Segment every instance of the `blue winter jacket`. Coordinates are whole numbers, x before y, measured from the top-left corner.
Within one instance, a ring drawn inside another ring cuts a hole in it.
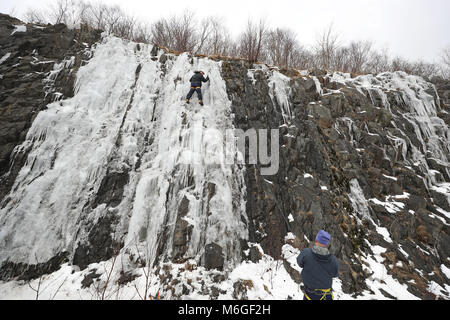
[[[307,289],[311,290],[318,289],[325,289],[332,288],[332,278],[338,276],[338,263],[336,258],[333,254],[322,255],[315,252],[310,247],[302,250],[297,258],[297,262],[300,267],[303,268],[301,274],[303,283]]]

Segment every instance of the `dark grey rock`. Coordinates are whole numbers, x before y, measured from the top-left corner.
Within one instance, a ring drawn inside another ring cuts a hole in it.
[[[211,244],[206,245],[205,249],[204,260],[204,265],[207,270],[215,269],[219,270],[223,270],[224,260],[223,252],[222,251],[222,247],[214,243],[209,243]]]

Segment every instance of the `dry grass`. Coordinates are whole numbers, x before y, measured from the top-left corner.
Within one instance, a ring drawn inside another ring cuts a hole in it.
[[[421,241],[425,243],[429,243],[428,242],[431,237],[431,234],[427,231],[425,226],[421,225],[419,225],[416,230],[417,238]]]
[[[254,286],[252,280],[242,280],[242,284],[248,289],[252,289]]]

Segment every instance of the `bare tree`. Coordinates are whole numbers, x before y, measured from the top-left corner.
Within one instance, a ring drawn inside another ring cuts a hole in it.
[[[115,6],[109,6],[102,3],[98,2],[90,6],[90,19],[92,24],[95,29],[103,30],[108,32],[114,28],[116,23],[120,20],[122,13],[120,9],[117,5]]]
[[[176,51],[183,52],[192,52],[195,48],[198,42],[195,24],[194,14],[190,12],[186,12],[181,16],[172,15],[169,19],[162,18],[152,24],[152,43],[169,48]]]
[[[394,71],[392,72],[399,71],[403,71],[407,73],[412,73],[412,68],[413,70],[411,63],[403,58],[398,56],[397,56],[392,60],[391,65],[391,67],[389,71]]]
[[[28,8],[25,14],[25,20],[32,23],[51,23],[53,24],[62,23],[66,24],[70,28],[76,28],[83,24],[92,24],[92,7],[90,3],[82,0],[56,0],[54,3],[43,9]]]
[[[428,63],[420,60],[413,62],[411,62],[401,57],[397,57],[392,60],[390,70],[387,71],[403,71],[409,74],[416,75],[420,76],[426,79],[430,79],[434,76],[439,74],[439,65],[432,63]]]
[[[450,68],[450,45],[449,45],[444,49],[442,51],[442,56],[441,54],[442,61],[446,67]]]
[[[71,4],[71,0],[56,0],[54,4],[50,4],[50,11],[51,21],[53,24],[66,23],[67,19],[68,11],[68,9]]]
[[[351,68],[350,64],[351,64],[350,54],[349,50],[350,51],[348,47],[340,47],[335,50],[335,51],[333,55],[333,70],[335,70],[345,72],[349,72]],[[319,65],[322,60],[320,57],[319,60]]]
[[[210,21],[211,25],[210,33],[204,52],[205,54],[220,55],[227,55],[231,54],[232,48],[234,44],[230,36],[228,31],[225,26],[222,19],[219,17],[210,17]]]
[[[152,35],[151,32],[151,27],[149,24],[143,23],[138,23],[136,26],[134,36],[134,40],[138,42],[149,43],[150,43]]]
[[[127,14],[119,5],[109,5],[102,2],[91,2],[87,0],[54,0],[54,4],[46,9],[28,9],[25,14],[26,21],[33,23],[64,23],[70,28],[78,28],[82,25],[102,30],[123,38],[141,42],[152,43],[180,52],[202,53],[212,55],[229,55],[243,58],[253,62],[261,61],[286,68],[290,67],[311,69],[318,68],[357,73],[372,73],[377,74],[384,71],[403,71],[429,78],[435,75],[450,76],[450,46],[443,50],[441,65],[419,61],[411,62],[401,57],[390,58],[386,50],[375,51],[371,42],[365,41],[353,41],[344,46],[340,44],[339,37],[331,23],[319,36],[313,48],[305,48],[297,40],[296,34],[291,30],[277,28],[269,31],[265,20],[261,19],[256,24],[249,19],[246,27],[235,42],[220,17],[208,17],[198,21],[193,13],[187,12],[179,16],[163,17],[151,24],[139,22],[134,16]]]
[[[166,19],[161,19],[152,24],[151,29],[151,41],[153,44],[165,47],[169,47],[170,45],[170,39],[169,28]]]
[[[66,2],[64,19],[61,22],[65,24],[70,28],[74,28],[78,27],[80,22],[79,9],[81,6],[83,2],[82,0],[65,0]],[[59,0],[62,1],[64,0]]]
[[[425,62],[421,60],[420,60],[413,63],[411,73],[422,77],[429,80],[430,79],[435,75],[437,75],[439,71],[439,68],[437,64]]]
[[[169,28],[169,33],[172,37],[173,44],[172,47],[175,50],[181,52],[192,52],[194,48],[197,43],[196,34],[194,15],[192,12],[186,12],[180,17],[174,16],[170,19]]]
[[[372,51],[369,58],[365,68],[365,72],[374,74],[378,74],[382,72],[389,71],[391,68],[391,62],[388,54],[387,49],[384,49],[379,52],[380,51]]]
[[[39,300],[40,289],[42,282],[42,274],[39,278],[38,283],[36,288],[32,286],[31,285],[30,281],[28,282],[27,283],[27,284],[32,290],[36,292],[35,300]]]
[[[267,34],[267,24],[265,20],[261,19],[258,24],[254,24],[251,20],[248,20],[247,26],[245,31],[241,35],[239,39],[239,50],[242,57],[252,62],[255,62],[263,58],[261,55],[262,54],[264,42]]]
[[[233,39],[229,36],[227,36],[224,40],[223,51],[223,55],[236,57],[239,56],[239,50],[238,43]]]
[[[362,73],[368,61],[372,47],[372,43],[368,41],[352,41],[349,46],[348,50],[349,56],[349,71],[355,73]]]
[[[315,49],[319,60],[320,66],[325,69],[329,69],[333,67],[333,59],[337,50],[339,47],[339,36],[335,33],[333,24],[331,23],[327,28],[320,36],[317,41]]]
[[[30,23],[43,24],[47,22],[47,18],[46,20],[45,15],[41,10],[34,8],[28,8],[25,13],[24,16],[25,20]]]
[[[16,7],[12,7],[9,11],[8,14],[9,16],[14,17],[17,15],[17,9]]]
[[[441,54],[442,68],[441,73],[443,77],[449,79],[450,77],[450,45],[447,46],[447,47],[443,49]]]
[[[312,52],[306,48],[299,44],[298,45],[295,49],[292,56],[292,67],[296,68],[297,69],[312,69],[316,67],[316,58],[313,52]]]
[[[267,56],[270,63],[282,67],[288,68],[296,63],[295,59],[296,51],[299,45],[296,39],[296,34],[292,31],[288,29],[283,29],[277,28],[274,30],[272,30],[267,33],[266,42],[266,46]]]
[[[199,53],[207,51],[206,50],[205,45],[206,47],[209,38],[212,31],[213,23],[212,24],[213,19],[211,17],[207,17],[202,20],[197,30],[196,44],[195,47],[195,53]]]
[[[90,8],[92,8],[90,3],[83,1],[79,1],[78,4],[78,16],[79,22],[78,20],[79,25],[84,24],[90,25],[90,12],[92,9]]]
[[[113,33],[118,31],[118,25],[124,17],[123,13],[117,5],[113,6],[107,6],[103,4],[97,5],[99,6],[92,8],[98,10],[95,14],[100,29]]]
[[[137,25],[137,21],[135,17],[127,15],[125,15],[118,20],[111,29],[110,32],[119,37],[126,39],[133,40],[135,39],[134,35],[136,26]]]

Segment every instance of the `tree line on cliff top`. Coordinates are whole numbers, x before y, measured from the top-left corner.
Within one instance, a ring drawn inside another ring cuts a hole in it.
[[[295,31],[287,28],[270,27],[266,20],[253,21],[249,19],[246,25],[237,37],[232,37],[223,20],[217,17],[198,18],[192,11],[187,11],[182,14],[159,18],[157,21],[149,22],[141,21],[117,5],[109,5],[104,3],[81,0],[55,0],[53,4],[44,9],[30,8],[24,13],[24,18],[28,23],[53,24],[64,23],[70,28],[77,28],[84,24],[91,28],[103,30],[116,36],[135,41],[155,44],[176,52],[189,52],[195,54],[227,56],[242,58],[252,62],[260,62],[284,68],[307,69],[318,69],[347,72],[355,74],[376,74],[387,71],[403,71],[430,79],[435,76],[450,79],[450,45],[441,51],[441,63],[431,63],[423,61],[410,61],[399,56],[391,57],[387,49],[382,50],[376,49],[373,42],[360,40],[343,43],[340,36],[331,23],[318,37],[314,45],[307,47],[301,44]]]

